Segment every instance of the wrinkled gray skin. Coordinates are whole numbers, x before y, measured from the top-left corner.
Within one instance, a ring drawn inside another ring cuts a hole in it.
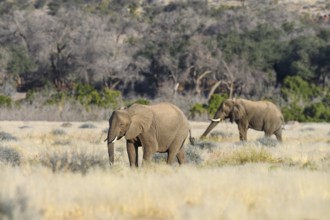
[[[284,125],[284,120],[281,112],[278,107],[274,104],[270,102],[266,101],[252,101],[244,99],[226,99],[220,106],[215,114],[213,119],[211,119],[211,123],[202,135],[201,138],[203,138],[221,121],[229,118],[232,123],[234,122],[238,125],[239,135],[241,141],[247,141],[247,130],[251,128],[258,131],[264,131],[266,138],[274,134],[279,142],[283,141],[282,140],[282,129]]]
[[[148,106],[146,105],[134,104],[126,109],[114,111],[109,120],[109,128],[107,140],[108,142],[108,149],[110,164],[114,164],[114,145],[115,141],[125,137],[127,145],[127,149],[130,166],[134,166],[138,167],[138,147],[143,146],[143,163],[150,162],[155,152],[168,153],[167,162],[168,164],[172,164],[176,156],[180,165],[184,162],[184,150],[183,145],[190,129],[189,123],[184,114],[179,108],[169,103],[161,103]],[[193,139],[190,136],[191,143]]]

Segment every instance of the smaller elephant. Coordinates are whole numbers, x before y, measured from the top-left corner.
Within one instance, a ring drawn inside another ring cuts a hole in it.
[[[247,141],[247,130],[251,128],[258,131],[264,131],[266,138],[274,134],[279,142],[282,142],[282,131],[284,123],[283,115],[279,109],[276,105],[268,101],[252,101],[244,99],[227,99],[221,104],[217,110],[213,119],[211,119],[211,123],[202,135],[201,138],[203,138],[222,120],[229,118],[232,123],[234,122],[238,125],[239,135],[241,141]]]
[[[175,156],[180,164],[184,163],[185,158],[183,146],[189,132],[190,136],[190,142],[193,143],[193,139],[191,136],[190,126],[187,119],[182,111],[174,105],[169,103],[158,103],[160,104],[148,105],[134,104],[125,109],[114,111],[109,120],[109,127],[107,139],[110,164],[114,164],[114,143],[121,138],[125,136],[129,162],[131,167],[134,166],[138,167],[138,147],[142,146],[143,150],[143,162],[150,162],[154,153],[159,152],[168,154],[167,161],[168,165],[174,162]]]

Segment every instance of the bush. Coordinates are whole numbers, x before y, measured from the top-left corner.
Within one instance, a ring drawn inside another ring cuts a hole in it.
[[[51,96],[46,102],[46,104],[53,105],[62,104],[68,101],[77,101],[89,111],[91,105],[93,105],[106,108],[110,108],[115,109],[119,107],[122,101],[121,91],[112,90],[112,89],[105,88],[100,91],[97,90],[91,86],[87,84],[79,84],[74,88],[72,96],[67,92],[59,92]]]
[[[190,109],[190,113],[192,118],[203,115],[203,114],[207,113],[210,115],[214,115],[217,110],[223,101],[229,97],[225,94],[213,94],[210,99],[208,103],[208,105],[197,103]]]
[[[207,113],[207,106],[199,103],[196,103],[190,110],[190,114],[193,119],[206,113]]]
[[[79,128],[84,129],[91,129],[96,128],[96,126],[92,124],[88,123],[84,123],[86,124],[82,124]]]
[[[311,84],[304,80],[299,76],[289,76],[285,78],[283,85],[281,89],[281,93],[283,97],[286,101],[295,102],[305,101],[309,101],[314,100],[312,99],[321,95],[321,89],[313,84]]]
[[[303,111],[304,111],[303,107],[302,107],[295,103],[292,103],[292,104],[282,108],[282,113],[285,120],[286,121],[297,121],[302,122],[306,121],[305,115],[304,115]]]
[[[150,105],[150,101],[146,99],[142,99],[144,98],[140,99],[137,99],[134,103],[145,105]]]
[[[109,166],[109,162],[107,157],[103,155],[98,155],[88,154],[83,152],[79,153],[75,152],[67,152],[63,153],[55,153],[48,155],[41,158],[41,165],[51,168],[53,172],[63,172],[68,171],[76,173],[77,172],[83,174],[85,174],[92,168],[98,167],[104,169]]]
[[[19,166],[20,164],[20,158],[21,158],[19,153],[15,150],[11,148],[5,147],[0,146],[0,163],[11,164],[13,166]]]
[[[0,107],[11,107],[12,105],[12,101],[10,97],[2,95],[0,95]]]
[[[228,99],[228,96],[225,94],[213,94],[210,99],[208,103],[208,107],[207,110],[210,115],[214,115],[221,104],[224,100]]]
[[[304,109],[304,114],[306,118],[307,121],[323,121],[330,122],[330,106],[320,102],[321,103],[314,103],[308,106]]]
[[[66,134],[66,132],[64,130],[60,129],[55,129],[51,131],[51,134],[55,136],[61,136]]]
[[[0,195],[0,219],[9,219],[7,220],[14,219],[42,219],[41,217],[42,211],[37,209],[31,205],[24,189],[18,188],[17,189],[16,194],[10,197],[12,198],[8,198],[3,195]]]
[[[4,132],[0,132],[0,140],[3,141],[13,141],[11,140],[16,141],[17,139],[17,138],[8,133]]]

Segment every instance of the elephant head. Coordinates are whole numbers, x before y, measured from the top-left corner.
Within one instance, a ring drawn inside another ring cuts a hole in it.
[[[228,99],[222,102],[222,103],[217,110],[213,118],[214,119],[210,119],[211,121],[210,125],[208,127],[202,135],[201,138],[204,138],[219,122],[225,119],[229,118],[231,122],[233,122],[241,119],[245,113],[244,107],[234,99]]]
[[[144,113],[137,111],[130,112],[125,109],[123,110],[117,110],[113,112],[109,120],[109,127],[107,139],[108,150],[109,156],[110,164],[114,164],[114,143],[118,140],[125,136],[126,140],[130,140],[135,138],[150,126],[151,122],[151,118],[152,114],[148,114],[148,111]]]

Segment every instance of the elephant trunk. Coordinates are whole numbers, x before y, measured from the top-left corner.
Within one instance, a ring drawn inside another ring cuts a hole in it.
[[[114,144],[117,139],[117,136],[111,135],[111,134],[115,133],[110,131],[112,130],[109,128],[107,139],[106,138],[107,142],[108,149],[109,159],[110,165],[114,164]]]
[[[109,159],[110,165],[113,165],[114,163],[114,143],[108,142],[108,149]]]
[[[200,138],[202,139],[206,137],[206,135],[220,122],[218,121],[212,121],[211,123],[207,128]]]

